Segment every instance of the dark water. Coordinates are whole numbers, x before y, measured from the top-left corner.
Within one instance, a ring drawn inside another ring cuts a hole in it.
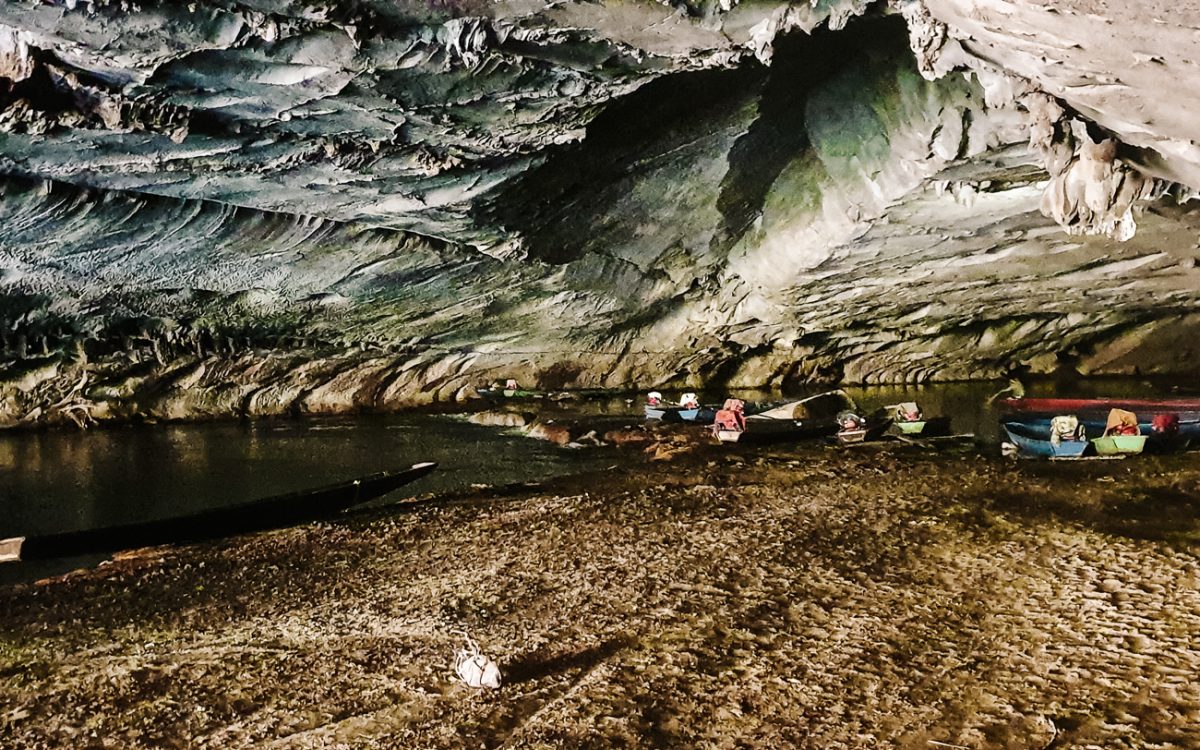
[[[240,423],[111,427],[86,432],[66,431],[0,433],[0,538],[110,526],[187,514],[195,511],[316,487],[383,470],[401,468],[420,461],[438,461],[440,470],[388,498],[464,488],[474,483],[497,484],[538,480],[598,469],[622,460],[621,453],[608,449],[567,449],[500,429],[473,425],[453,416],[413,415]],[[905,401],[917,401],[928,417],[950,415],[954,433],[971,433],[987,444],[1000,442],[999,414],[988,399],[1006,384],[990,382],[917,386],[846,387],[862,411]],[[557,403],[534,401],[506,403],[502,407],[560,420],[585,419],[602,430],[643,421],[642,395]],[[1130,396],[1175,395],[1172,383],[1127,379],[1082,381],[1068,387],[1033,383],[1027,395]],[[0,565],[0,584],[54,573],[98,561],[94,559],[31,565]],[[738,392],[699,392],[702,402],[718,403],[729,394],[750,400],[778,400],[812,394],[816,389],[802,393]]]
[[[359,417],[342,419],[116,427],[90,431],[0,432],[0,538],[95,528],[169,517],[324,485],[383,470],[403,468],[420,461],[438,461],[438,471],[392,494],[389,501],[424,493],[465,488],[474,483],[498,484],[537,480],[600,468],[614,459],[612,450],[571,450],[497,429],[472,425],[454,417],[421,415],[400,417]],[[95,560],[76,560],[53,564],[0,564],[0,585],[68,570]]]

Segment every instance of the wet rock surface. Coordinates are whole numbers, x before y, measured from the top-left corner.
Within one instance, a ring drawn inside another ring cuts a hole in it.
[[[747,745],[852,748],[874,743],[917,748],[940,742],[969,747],[1193,747],[1200,705],[1194,674],[1200,664],[1200,570],[1196,557],[1200,518],[1192,501],[1200,476],[1187,456],[1068,465],[1016,463],[961,454],[818,448],[741,455],[709,447],[668,464],[625,462],[620,470],[532,489],[487,490],[420,501],[401,513],[380,513],[194,548],[150,550],[62,580],[0,592],[0,687],[5,735],[13,748],[98,746],[463,747]],[[502,689],[482,695],[454,682],[450,665],[458,628],[466,628],[505,673]]]
[[[207,362],[205,379],[225,370],[257,395],[237,389],[162,405],[164,413],[323,411],[445,400],[470,384],[513,375],[530,387],[729,384],[756,387],[820,380],[910,382],[995,376],[1016,359],[1044,372],[1065,352],[1087,373],[1195,372],[1196,188],[1194,11],[1140,0],[1115,19],[1110,8],[1084,0],[1053,8],[1025,2],[620,3],[506,3],[424,6],[371,2],[321,4],[222,1],[185,4],[7,3],[0,13],[0,305],[0,360],[19,363],[56,354],[136,368],[146,357],[171,367],[185,352]],[[333,375],[350,349],[379,357],[337,380]],[[273,353],[257,371],[241,359],[255,350]]]

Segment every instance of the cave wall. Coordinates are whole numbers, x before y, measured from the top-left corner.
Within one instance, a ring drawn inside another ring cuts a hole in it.
[[[500,3],[477,7],[362,2],[322,6],[264,1],[184,4],[6,4],[0,10],[0,182],[0,352],[10,421],[66,399],[100,414],[164,416],[381,408],[459,397],[472,382],[511,375],[552,386],[783,385],[812,380],[898,382],[991,377],[1018,360],[1048,372],[1065,355],[1087,372],[1192,372],[1198,217],[1187,141],[1187,99],[1171,105],[1150,96],[1146,69],[1186,76],[1185,12],[1159,8],[1168,44],[1117,85],[1095,73],[1151,41],[1139,30],[1129,53],[1101,15],[1071,4],[1051,13],[1017,3],[760,3],[685,5]]]

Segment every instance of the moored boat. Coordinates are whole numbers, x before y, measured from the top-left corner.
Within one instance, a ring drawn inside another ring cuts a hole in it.
[[[925,430],[927,423],[918,405],[914,402],[904,402],[891,407],[886,407],[883,411],[892,411],[892,421],[899,433],[907,435],[919,435]]]
[[[1072,439],[1051,440],[1049,428],[1042,430],[1017,422],[1005,422],[1003,426],[1010,442],[1017,447],[1019,452],[1032,456],[1053,458],[1081,457],[1085,452],[1090,444],[1083,436]]]
[[[838,431],[837,414],[842,411],[855,408],[854,403],[844,391],[838,390],[819,394],[748,416],[744,415],[744,403],[736,399],[729,399],[722,410],[717,413],[713,428],[714,435],[722,442],[754,443],[759,444],[830,436]],[[736,402],[735,408],[731,408],[731,402]]]
[[[1146,439],[1144,451],[1162,454],[1187,450],[1200,441],[1200,420],[1181,421],[1175,414],[1160,414],[1148,419],[1143,416],[1138,419],[1139,431]],[[1041,414],[1029,413],[1020,415],[1008,420],[1025,426],[1032,430],[1047,431],[1053,417]],[[1106,418],[1093,415],[1080,418],[1079,423],[1085,428],[1087,433],[1094,435],[1102,434],[1106,427]]]
[[[483,398],[494,401],[510,399],[537,399],[546,398],[549,392],[522,389],[518,388],[514,389],[488,386],[476,388],[476,392]]]
[[[678,420],[679,411],[677,408],[663,405],[652,405],[648,403],[644,405],[644,412],[647,420],[672,421],[673,416],[677,422]]]
[[[1092,442],[1098,455],[1138,454],[1143,452],[1148,438],[1146,435],[1121,435],[1119,436],[1109,436],[1093,439]]]
[[[891,416],[893,426],[893,431],[897,434],[910,437],[933,437],[950,435],[950,416],[938,416],[930,417],[926,416],[915,402],[904,402],[893,406],[885,407],[878,412],[875,416]]]
[[[837,441],[843,445],[858,443],[879,438],[892,425],[892,418],[884,415],[877,415],[869,419],[860,416],[851,411],[846,411],[839,414],[837,418],[839,428],[836,434]]]
[[[730,398],[725,401],[721,410],[716,412],[712,429],[714,435],[721,443],[739,443],[746,430],[746,418],[744,412],[744,401]]]
[[[1136,415],[1128,410],[1115,408],[1109,411],[1103,436],[1092,441],[1098,455],[1138,454],[1143,452],[1148,437],[1142,434]]]
[[[651,406],[647,404],[644,408],[646,419],[668,422],[684,422],[711,423],[716,410],[709,407],[686,408],[667,406]]]
[[[899,432],[906,435],[920,435],[924,430],[927,424],[925,420],[894,422],[895,425]]]
[[[176,543],[189,543],[284,527],[330,517],[349,508],[383,496],[428,474],[436,468],[437,463],[420,463],[403,470],[378,473],[318,489],[287,494],[174,518],[106,528],[0,540],[0,562],[5,562],[108,553],[134,548]]]
[[[1105,417],[1110,410],[1115,408],[1150,415],[1173,413],[1179,415],[1181,420],[1200,419],[1200,400],[1192,399],[1076,398],[1028,398],[1006,399],[999,402],[1003,409],[1010,412],[1050,414],[1066,414],[1086,415],[1099,414]]]
[[[684,394],[679,405],[671,405],[666,403],[658,392],[651,392],[644,407],[644,412],[647,420],[669,422],[692,422],[700,424],[712,424],[717,409],[700,405],[694,393],[688,393]]]

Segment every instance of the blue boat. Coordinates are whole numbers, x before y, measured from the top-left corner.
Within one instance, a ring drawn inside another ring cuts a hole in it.
[[[679,408],[663,405],[654,405],[646,404],[644,407],[646,420],[679,421],[678,412]]]
[[[1187,450],[1200,443],[1200,420],[1191,419],[1181,420],[1174,425],[1174,429],[1164,432],[1150,420],[1138,418],[1140,434],[1147,436],[1146,451],[1159,454]],[[1005,424],[1017,424],[1025,428],[1029,433],[1048,435],[1052,416],[1044,414],[1022,414],[1019,420],[1006,421]],[[1088,435],[1103,435],[1106,425],[1105,418],[1090,415],[1079,420]]]
[[[1004,428],[1010,440],[1023,454],[1041,457],[1054,458],[1082,456],[1090,444],[1088,440],[1069,440],[1053,443],[1049,438],[1049,422],[1044,429],[1017,422],[1004,422]]]
[[[664,422],[692,422],[702,424],[711,424],[715,417],[716,410],[711,407],[703,406],[686,409],[682,407],[663,405],[652,406],[648,404],[644,406],[646,419],[651,420],[660,420]]]

